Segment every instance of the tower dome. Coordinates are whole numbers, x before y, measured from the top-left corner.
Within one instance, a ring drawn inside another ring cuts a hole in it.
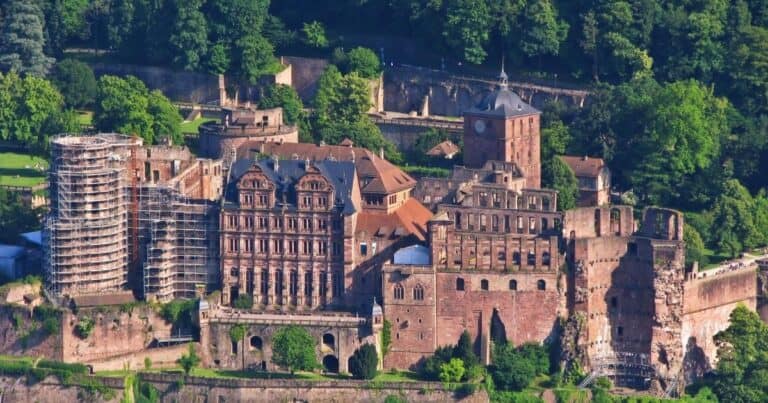
[[[495,90],[483,98],[481,102],[469,111],[475,113],[480,113],[505,117],[519,115],[526,115],[540,112],[521,99],[519,95],[509,89],[508,82],[508,77],[502,66],[498,83]]]

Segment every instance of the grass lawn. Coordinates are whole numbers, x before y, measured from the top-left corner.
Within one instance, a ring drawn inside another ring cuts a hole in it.
[[[394,373],[390,372],[380,372],[374,379],[374,381],[387,382],[414,382],[419,381],[415,372],[403,371]]]
[[[48,167],[48,162],[40,157],[10,152],[0,153],[0,185],[30,187],[42,183],[46,180],[46,175]]]
[[[78,116],[77,115],[77,120],[80,125],[88,126],[92,125],[93,113],[92,111],[76,111]]]
[[[198,129],[201,124],[212,121],[216,121],[218,119],[210,118],[202,118],[202,117],[192,121],[186,121],[181,123],[181,129],[182,133],[189,134],[198,134]]]

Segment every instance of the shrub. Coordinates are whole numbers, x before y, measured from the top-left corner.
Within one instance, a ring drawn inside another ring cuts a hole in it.
[[[80,338],[85,339],[90,335],[94,328],[95,322],[92,318],[88,316],[83,316],[78,322],[75,326],[75,332]]]
[[[181,356],[176,362],[183,368],[185,375],[189,375],[192,369],[200,363],[201,359],[197,356],[196,352],[192,343],[190,343],[188,347],[188,353]]]
[[[23,317],[18,312],[14,312],[12,316],[12,323],[14,330],[18,330],[17,331],[21,329],[24,322]]]
[[[440,366],[440,372],[439,377],[442,382],[447,383],[453,383],[460,382],[464,375],[465,370],[464,366],[464,362],[460,359],[456,358],[451,358],[449,362],[445,363]]]
[[[443,346],[437,348],[431,357],[427,358],[419,370],[419,377],[425,380],[438,381],[440,376],[441,366],[449,361],[453,354],[453,346]]]
[[[384,403],[407,403],[406,399],[400,396],[396,395],[387,395],[385,399],[384,398]]]
[[[60,324],[58,318],[46,318],[43,323],[43,328],[46,333],[46,334],[51,335],[58,333],[60,329]]]
[[[248,295],[241,295],[234,301],[233,306],[238,309],[251,309],[253,306],[253,300],[252,296]]]
[[[144,362],[144,366],[146,370],[147,370],[151,369],[152,365],[152,361],[150,357],[145,357]]]
[[[392,326],[390,321],[384,320],[383,324],[382,333],[382,355],[386,355],[388,351],[391,344],[391,330]]]
[[[77,363],[67,363],[42,359],[37,364],[37,368],[45,368],[57,370],[65,371],[78,374],[88,374],[89,370],[87,366],[83,364]]]
[[[376,376],[377,372],[378,358],[376,348],[370,344],[365,344],[355,351],[349,363],[350,371],[354,378],[359,379],[372,379]]]

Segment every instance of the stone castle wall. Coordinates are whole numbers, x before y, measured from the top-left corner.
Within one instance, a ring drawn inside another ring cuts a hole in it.
[[[442,384],[429,382],[389,383],[372,383],[365,381],[309,381],[268,379],[218,379],[191,377],[183,377],[183,385],[179,389],[178,382],[181,378],[177,375],[148,373],[139,375],[142,382],[151,383],[160,393],[160,401],[164,403],[179,402],[284,402],[292,401],[303,402],[346,402],[351,401],[374,402],[383,402],[389,396],[398,396],[409,402],[439,402],[460,401],[466,403],[483,403],[489,401],[488,395],[482,390],[461,399],[457,398],[453,392],[445,389]],[[64,386],[56,377],[50,377],[31,385],[22,378],[2,376],[0,380],[0,388],[4,402],[28,402],[53,403],[83,401],[85,396],[89,402],[105,402],[106,400],[97,395],[90,395],[77,386]],[[112,402],[118,401],[124,397],[124,378],[99,378],[101,382],[115,392],[115,397]]]
[[[111,307],[104,309],[80,309],[77,315],[69,312],[65,313],[61,328],[62,334],[62,360],[66,362],[81,362],[98,361],[131,353],[136,353],[144,350],[150,346],[155,338],[168,338],[172,332],[172,326],[149,307],[144,306],[135,308],[130,312],[120,312],[119,307]],[[85,339],[81,339],[76,333],[74,329],[79,319],[87,315],[95,320],[94,331]]]
[[[752,310],[757,309],[757,282],[754,268],[746,268],[733,272],[729,272],[714,276],[689,280],[685,282],[684,287],[682,330],[682,342],[685,349],[684,367],[686,380],[691,381],[713,368],[716,363],[717,347],[713,339],[716,334],[728,327],[730,314],[740,303]]]

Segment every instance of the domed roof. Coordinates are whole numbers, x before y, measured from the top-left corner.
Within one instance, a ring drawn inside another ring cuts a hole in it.
[[[521,99],[519,95],[509,89],[507,79],[507,74],[502,70],[499,78],[499,82],[496,89],[485,97],[478,105],[468,111],[474,114],[479,114],[506,117],[520,115],[527,115],[539,113],[539,111]]]

